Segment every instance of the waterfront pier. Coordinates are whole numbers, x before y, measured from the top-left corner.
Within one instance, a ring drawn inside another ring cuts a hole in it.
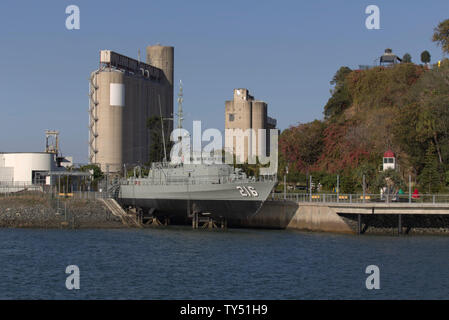
[[[422,195],[418,200],[407,196],[402,198],[382,199],[380,195],[363,195],[309,194],[273,194],[257,214],[249,219],[234,221],[229,225],[245,227],[292,229],[308,231],[328,232],[358,234],[372,233],[393,234],[449,234],[449,195]]]

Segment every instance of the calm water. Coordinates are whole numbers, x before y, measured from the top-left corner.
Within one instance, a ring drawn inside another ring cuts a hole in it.
[[[194,231],[187,227],[161,230],[28,230],[0,229],[0,299],[7,299],[74,299],[291,299],[426,298],[445,299],[449,297],[449,237],[424,237],[348,236],[280,231],[230,230],[223,232]],[[81,277],[81,290],[68,291],[65,286],[65,267],[72,264],[79,265]],[[381,289],[368,291],[365,287],[365,267],[372,264],[380,266]]]

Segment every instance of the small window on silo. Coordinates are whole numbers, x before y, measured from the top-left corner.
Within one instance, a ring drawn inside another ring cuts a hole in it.
[[[234,121],[234,114],[229,114],[229,120],[230,122]]]

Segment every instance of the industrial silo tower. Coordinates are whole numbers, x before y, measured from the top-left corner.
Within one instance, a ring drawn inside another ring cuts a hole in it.
[[[89,139],[89,163],[100,165],[103,171],[116,172],[121,171],[124,165],[141,165],[148,162],[151,142],[150,131],[147,127],[147,119],[154,116],[166,118],[172,118],[173,112],[173,58],[174,48],[157,45],[147,47],[147,63],[124,56],[109,50],[101,50],[100,55],[100,68],[92,73],[90,78]],[[165,128],[167,137],[173,128],[173,120],[167,120]]]

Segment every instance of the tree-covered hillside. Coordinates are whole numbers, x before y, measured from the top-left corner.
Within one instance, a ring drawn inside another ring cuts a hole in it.
[[[411,175],[423,192],[441,191],[449,186],[449,60],[445,59],[440,64],[428,65],[417,65],[410,62],[398,64],[391,67],[376,67],[366,70],[352,70],[347,67],[340,67],[331,82],[333,86],[330,99],[324,107],[324,119],[292,126],[282,132],[280,139],[281,173],[288,164],[290,181],[305,182],[307,174],[312,174],[315,180],[319,180],[325,189],[331,190],[335,185],[335,175],[340,174],[342,181],[342,191],[351,192],[360,187],[362,175],[366,176],[368,187],[373,186],[379,175],[384,152],[390,148],[395,154],[399,165],[399,173],[404,179]],[[445,52],[449,51],[448,43],[449,35],[449,19],[439,25],[435,30],[434,40],[440,44]]]

